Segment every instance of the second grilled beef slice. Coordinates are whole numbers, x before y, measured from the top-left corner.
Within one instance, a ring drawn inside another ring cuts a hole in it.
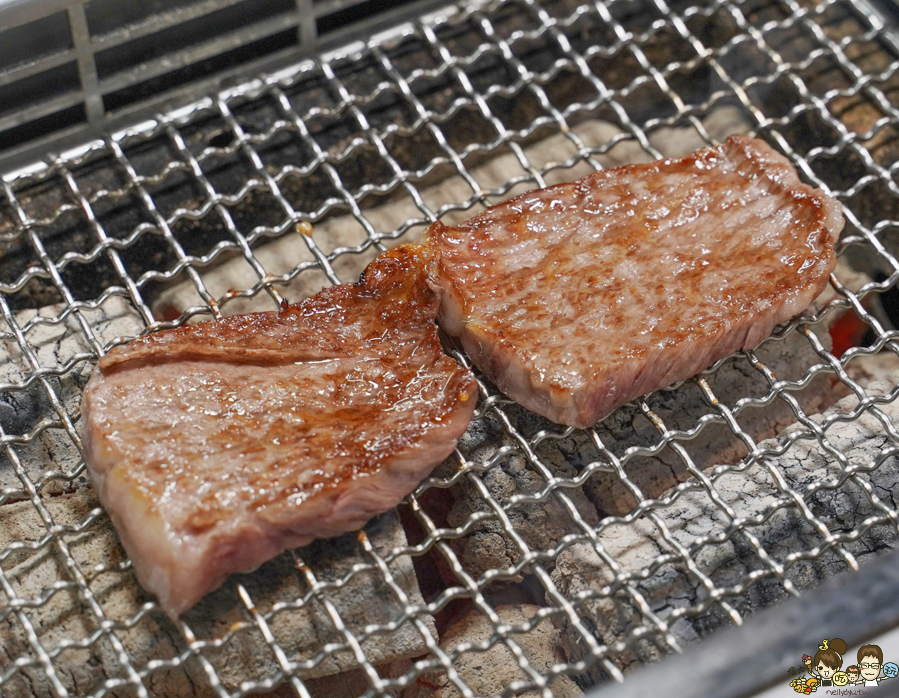
[[[472,361],[514,401],[556,422],[585,428],[636,397],[690,377],[723,357],[757,345],[780,323],[803,311],[826,285],[836,261],[832,245],[844,225],[839,203],[801,182],[788,160],[760,140],[734,135],[721,146],[706,148],[684,157],[616,168],[513,198],[451,228],[435,222],[427,235],[440,257],[436,284],[442,292],[440,323],[449,334],[459,338]]]

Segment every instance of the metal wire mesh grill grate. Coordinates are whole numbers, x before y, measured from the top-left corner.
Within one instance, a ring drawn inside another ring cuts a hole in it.
[[[894,385],[863,385],[851,367],[867,356],[896,352],[894,332],[871,310],[870,299],[894,284],[899,268],[892,252],[897,188],[892,145],[899,123],[894,84],[899,62],[886,53],[887,31],[842,0],[814,3],[793,0],[647,3],[521,1],[459,7],[196,105],[4,181],[0,220],[4,257],[0,262],[1,338],[9,355],[1,383],[0,616],[4,622],[0,695],[248,695],[285,683],[296,696],[338,695],[326,678],[345,672],[341,690],[348,694],[573,694],[657,656],[891,546],[896,537]],[[623,408],[591,431],[566,430],[525,413],[483,382],[477,416],[452,461],[444,464],[400,507],[401,537],[383,534],[390,522],[378,521],[357,536],[287,554],[254,574],[235,577],[203,608],[173,625],[139,589],[86,482],[77,426],[79,391],[97,355],[131,334],[282,301],[328,282],[349,281],[379,250],[414,237],[437,217],[463,216],[523,189],[563,180],[622,159],[646,159],[716,141],[732,129],[752,131],[777,145],[808,180],[843,202],[848,224],[838,252],[880,276],[853,287],[835,274],[831,299],[814,315],[795,321],[757,351],[726,361],[688,382]],[[825,325],[846,308],[866,324],[874,340],[837,356],[831,349]],[[497,688],[470,668],[472,656],[506,667]],[[347,608],[353,594],[384,611],[377,619]],[[300,626],[313,628],[305,646],[295,638]]]

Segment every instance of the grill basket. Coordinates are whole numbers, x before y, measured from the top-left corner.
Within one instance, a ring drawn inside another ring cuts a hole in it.
[[[0,696],[242,696],[274,691],[280,696],[579,695],[629,673],[847,570],[857,569],[895,545],[897,534],[899,349],[891,320],[899,241],[899,63],[894,32],[875,7],[847,0],[598,0],[512,0],[449,6],[218,93],[8,174],[0,181],[0,445]],[[481,378],[478,411],[457,452],[397,508],[357,533],[287,553],[250,574],[235,576],[174,624],[141,589],[88,482],[79,450],[79,394],[100,353],[140,333],[298,300],[329,283],[352,281],[376,253],[419,236],[434,219],[461,220],[520,191],[582,176],[593,169],[687,152],[738,131],[761,136],[791,159],[803,178],[842,202],[848,223],[838,246],[840,264],[820,302],[754,350],[720,362],[697,377],[627,405],[590,430],[564,429],[522,410]]]

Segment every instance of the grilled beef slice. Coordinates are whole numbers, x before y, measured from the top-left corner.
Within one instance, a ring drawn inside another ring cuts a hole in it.
[[[470,373],[442,352],[434,323],[438,299],[426,284],[433,258],[425,248],[406,244],[381,255],[366,270],[359,283],[333,287],[279,312],[237,316],[146,336],[114,349],[104,356],[86,388],[82,408],[85,455],[92,478],[134,564],[138,578],[172,617],[182,613],[232,572],[252,569],[285,549],[360,528],[372,516],[393,507],[453,450],[474,409],[478,389]]]
[[[833,243],[844,223],[838,203],[800,181],[789,161],[763,142],[746,136],[732,136],[722,145],[654,163],[623,166],[513,198],[451,228],[437,222],[428,231],[428,241],[440,253],[436,285],[442,292],[440,322],[448,333],[460,339],[471,360],[513,400],[554,421],[576,427],[589,427],[618,407],[636,397],[690,377],[717,360],[760,343],[776,325],[803,311],[824,288],[835,263]]]

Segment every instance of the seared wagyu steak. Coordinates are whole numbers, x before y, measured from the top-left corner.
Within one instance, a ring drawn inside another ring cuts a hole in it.
[[[103,357],[83,392],[82,429],[88,471],[134,565],[138,579],[170,616],[177,616],[218,585],[228,573],[252,569],[287,548],[358,529],[374,515],[393,507],[451,452],[470,421],[477,399],[477,387],[470,372],[442,352],[434,322],[439,299],[427,284],[434,258],[426,248],[407,244],[384,253],[369,265],[358,284],[335,286],[280,312],[236,316],[145,336],[114,349]]]
[[[684,157],[602,171],[579,180],[528,193],[493,207],[454,228],[434,223],[427,238],[440,255],[436,284],[442,292],[440,323],[448,333],[458,338],[474,363],[507,395],[525,407],[561,424],[588,428],[617,407],[644,394],[692,376],[719,359],[759,344],[778,324],[803,311],[824,288],[835,265],[833,243],[844,225],[839,205],[822,192],[801,183],[789,161],[760,140],[734,135],[721,146],[704,149]]]

